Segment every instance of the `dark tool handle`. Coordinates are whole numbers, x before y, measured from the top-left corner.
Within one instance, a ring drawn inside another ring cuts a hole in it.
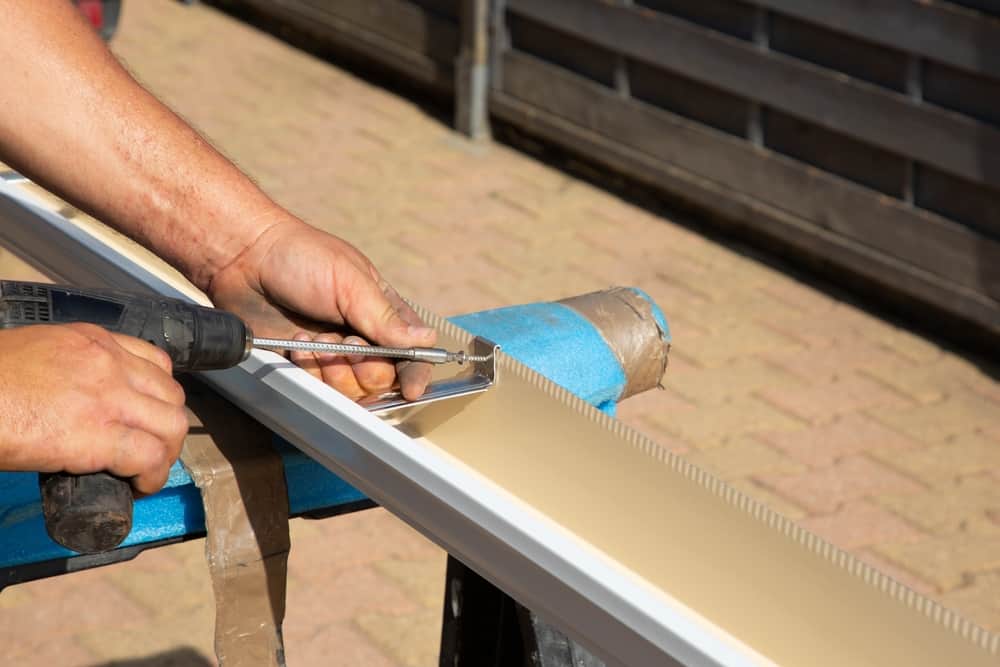
[[[240,318],[228,312],[194,305],[180,300],[112,290],[90,289],[15,281],[0,281],[0,329],[39,324],[92,323],[113,331],[147,340],[168,353],[177,372],[229,368],[241,362],[249,353],[253,335]],[[79,475],[52,473],[40,475],[40,489],[47,532],[54,541],[79,553],[96,553],[117,547],[132,529],[133,499],[131,484],[106,473]]]
[[[103,552],[117,547],[131,532],[133,513],[133,497],[131,485],[127,481],[104,472],[90,474],[76,475],[64,473],[42,473],[39,477],[42,507],[47,532],[55,542],[76,552],[88,554]]]

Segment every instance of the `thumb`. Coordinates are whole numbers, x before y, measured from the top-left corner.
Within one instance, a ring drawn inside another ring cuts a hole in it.
[[[349,310],[345,315],[348,324],[369,341],[381,345],[402,347],[419,346],[424,347],[433,346],[436,341],[436,332],[423,324],[416,312],[408,305],[390,285],[382,279],[362,279],[351,301]]]

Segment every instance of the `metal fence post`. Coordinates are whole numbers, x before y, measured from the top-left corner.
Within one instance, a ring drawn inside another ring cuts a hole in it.
[[[462,0],[460,7],[460,50],[456,59],[455,74],[455,124],[457,129],[471,138],[478,140],[488,138],[490,133],[488,120],[487,101],[489,72],[488,59],[489,0]]]

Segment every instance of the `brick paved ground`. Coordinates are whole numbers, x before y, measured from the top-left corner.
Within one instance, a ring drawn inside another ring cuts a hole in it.
[[[371,255],[402,292],[445,315],[567,295],[615,284],[638,285],[653,295],[669,314],[676,339],[666,390],[635,398],[622,406],[621,418],[834,542],[994,630],[1000,630],[1000,390],[997,372],[812,287],[733,247],[723,246],[499,145],[471,146],[412,104],[204,7],[150,0],[127,3],[116,50],[143,81],[240,163],[277,199],[315,223],[350,239]],[[444,554],[381,510],[319,522],[294,521],[286,642],[291,665],[435,665]],[[148,553],[132,563],[13,588],[0,595],[0,639],[9,662],[25,665],[143,664],[210,665],[212,611],[209,587],[198,542]]]

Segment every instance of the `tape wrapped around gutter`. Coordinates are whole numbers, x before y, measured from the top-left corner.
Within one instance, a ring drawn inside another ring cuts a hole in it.
[[[583,316],[594,325],[617,358],[625,374],[626,383],[619,400],[659,386],[667,367],[670,344],[665,330],[654,314],[652,302],[631,288],[615,287],[609,289],[568,298],[558,301]]]

